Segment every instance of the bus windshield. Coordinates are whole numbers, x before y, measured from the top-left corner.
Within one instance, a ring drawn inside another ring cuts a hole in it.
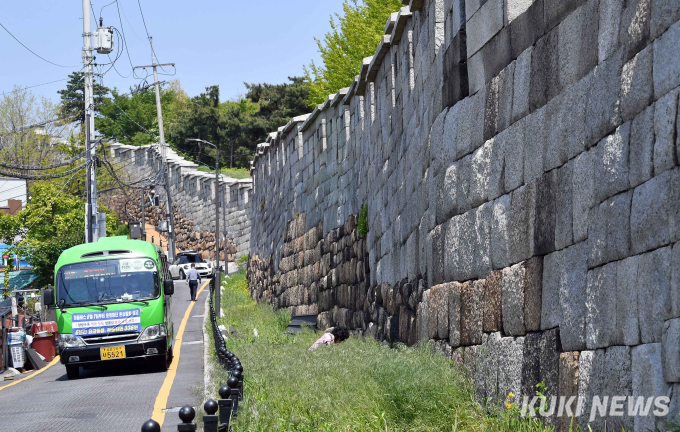
[[[160,295],[160,288],[156,263],[151,258],[134,258],[132,259],[117,259],[94,261],[65,265],[60,268],[57,277],[57,295],[58,301],[64,300],[64,306],[70,306],[154,299]]]

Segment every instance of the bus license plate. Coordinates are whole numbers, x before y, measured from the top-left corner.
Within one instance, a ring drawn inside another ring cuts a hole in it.
[[[101,360],[105,360],[121,358],[125,358],[125,346],[119,346],[117,347],[110,347],[100,348],[100,352]]]

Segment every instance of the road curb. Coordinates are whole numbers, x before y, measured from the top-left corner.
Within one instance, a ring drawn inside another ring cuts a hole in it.
[[[206,400],[210,398],[209,395],[210,380],[212,373],[212,365],[210,361],[209,354],[209,350],[210,338],[206,329],[207,322],[208,316],[210,313],[209,307],[210,291],[207,297],[206,295],[202,332],[203,330],[204,353],[204,399]]]

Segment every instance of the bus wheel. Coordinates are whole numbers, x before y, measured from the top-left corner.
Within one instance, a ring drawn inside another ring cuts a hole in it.
[[[79,366],[71,365],[66,365],[66,370],[68,379],[71,380],[75,380],[79,378]]]

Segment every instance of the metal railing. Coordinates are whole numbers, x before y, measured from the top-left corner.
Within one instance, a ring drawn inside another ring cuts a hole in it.
[[[209,300],[210,310],[210,317],[215,348],[218,359],[224,370],[229,371],[230,375],[226,384],[221,386],[218,392],[220,397],[217,401],[210,399],[204,403],[203,431],[208,432],[228,431],[230,427],[230,421],[237,416],[240,401],[243,397],[243,367],[236,355],[227,350],[224,337],[220,331],[216,321],[217,315],[213,306],[214,291],[219,288],[215,286],[215,278],[213,277],[210,283],[210,296]],[[194,420],[196,416],[195,409],[190,405],[184,405],[179,412],[179,418],[183,422],[176,427],[179,432],[193,432],[198,430],[198,425]],[[151,418],[141,426],[141,432],[161,432],[161,426]]]

